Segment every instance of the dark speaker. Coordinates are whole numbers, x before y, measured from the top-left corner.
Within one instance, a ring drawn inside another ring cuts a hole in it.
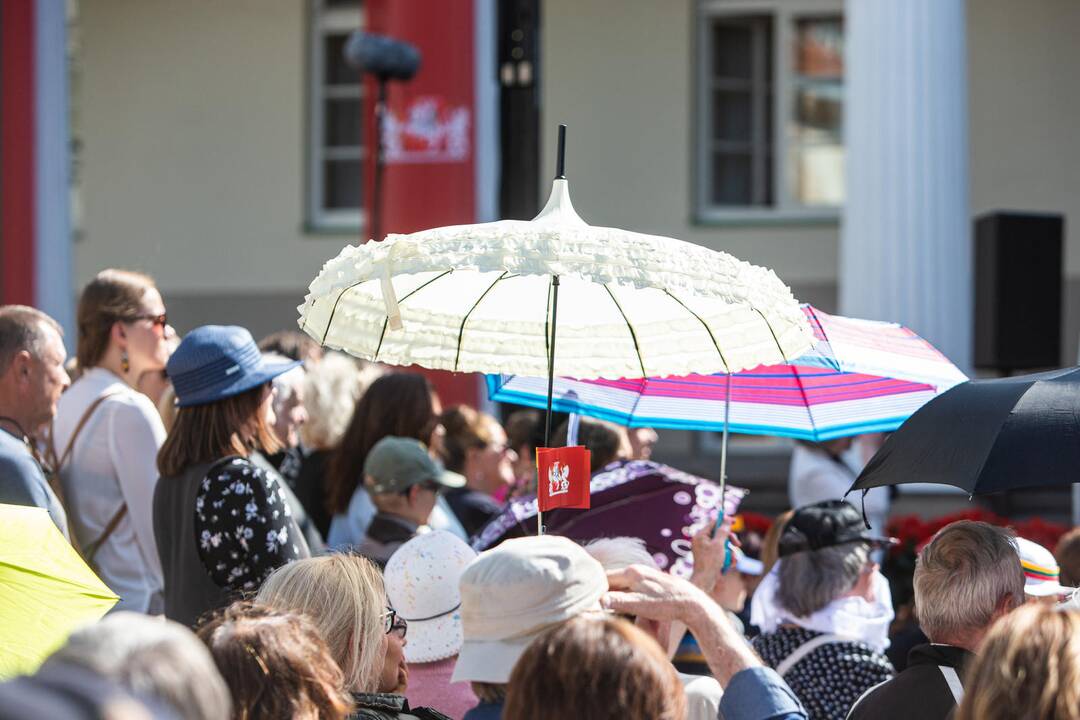
[[[1061,215],[996,212],[975,218],[975,339],[974,358],[976,367],[1007,372],[1060,366],[1061,358],[1061,341],[1064,219]]]

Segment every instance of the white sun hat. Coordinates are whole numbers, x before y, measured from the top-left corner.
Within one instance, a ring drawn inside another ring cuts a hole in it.
[[[397,615],[408,622],[408,640],[403,650],[407,663],[424,663],[447,659],[459,653],[463,640],[459,583],[461,573],[478,554],[455,535],[446,531],[437,530],[416,536],[404,544],[392,555],[385,568],[384,575],[387,598]]]
[[[479,555],[461,576],[462,619],[465,638],[452,677],[452,682],[468,681],[507,684],[515,664],[534,638],[544,630],[588,612],[601,610],[600,598],[608,589],[606,575],[602,566],[579,545],[563,536],[513,538]]]
[[[1025,578],[1025,594],[1034,597],[1061,596],[1071,594],[1076,588],[1064,586],[1060,583],[1060,566],[1050,550],[1034,542],[1017,536],[1015,540]]]

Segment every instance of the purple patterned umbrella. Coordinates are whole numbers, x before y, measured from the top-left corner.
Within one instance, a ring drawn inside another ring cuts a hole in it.
[[[659,565],[677,575],[688,577],[691,569],[690,538],[701,529],[715,522],[721,491],[716,483],[652,461],[622,461],[609,465],[590,479],[591,506],[589,510],[557,509],[544,515],[545,535],[561,535],[582,542],[605,537],[629,536],[641,538]],[[511,501],[501,514],[488,523],[472,543],[478,552],[492,547],[506,539],[537,534],[537,502],[534,494]],[[746,490],[727,486],[725,514],[733,515]]]

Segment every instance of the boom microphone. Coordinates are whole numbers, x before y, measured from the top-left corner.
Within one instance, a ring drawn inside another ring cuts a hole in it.
[[[410,80],[418,71],[421,60],[420,52],[414,45],[385,36],[361,31],[351,33],[344,51],[346,60],[363,71],[374,74],[381,80]]]

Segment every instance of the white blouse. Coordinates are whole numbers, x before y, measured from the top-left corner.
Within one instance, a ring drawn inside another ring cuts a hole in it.
[[[123,502],[127,504],[128,512],[92,559],[102,579],[121,599],[114,609],[156,614],[163,613],[163,577],[153,531],[152,516],[153,495],[159,475],[156,462],[157,454],[167,435],[158,412],[150,399],[132,388],[110,371],[95,367],[87,370],[61,397],[54,426],[54,442],[58,454],[62,454],[85,411],[102,393],[115,393],[99,405],[81,431],[70,457],[60,473],[68,513],[80,545],[84,546],[98,539]]]

